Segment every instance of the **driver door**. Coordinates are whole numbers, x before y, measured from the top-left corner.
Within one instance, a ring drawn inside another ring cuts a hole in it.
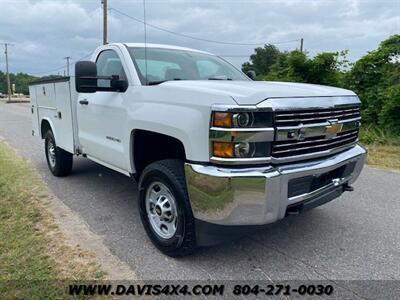
[[[124,138],[122,129],[126,121],[126,110],[124,104],[126,92],[106,91],[98,91],[91,94],[80,94],[78,98],[77,111],[79,138],[82,152],[92,159],[101,163],[126,171],[124,156]],[[107,49],[99,53],[96,62],[98,76],[107,76],[118,75],[120,79],[127,80],[123,65],[117,52],[111,49]],[[98,80],[98,87],[110,87],[110,80]]]

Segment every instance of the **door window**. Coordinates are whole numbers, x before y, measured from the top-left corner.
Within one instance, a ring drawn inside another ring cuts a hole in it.
[[[111,76],[118,75],[121,80],[125,80],[127,79],[120,59],[117,53],[113,50],[105,50],[100,53],[97,59],[96,63],[98,76]],[[98,87],[110,87],[110,80],[104,80],[98,79]]]

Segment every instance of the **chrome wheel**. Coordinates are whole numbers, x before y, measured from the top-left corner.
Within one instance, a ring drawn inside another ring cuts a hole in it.
[[[48,158],[49,163],[52,168],[54,168],[56,164],[56,155],[55,150],[56,152],[54,141],[52,140],[48,140],[47,146]]]
[[[167,186],[160,182],[153,182],[148,188],[146,192],[145,204],[146,206],[146,212],[152,228],[156,234],[160,237],[164,239],[168,239],[172,238],[175,234],[177,229],[177,209],[176,200]]]

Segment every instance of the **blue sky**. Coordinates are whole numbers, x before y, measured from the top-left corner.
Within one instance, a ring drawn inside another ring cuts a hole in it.
[[[334,51],[349,49],[349,58],[354,61],[369,51],[375,49],[380,41],[395,33],[400,33],[400,0],[377,1],[363,0],[283,0],[246,1],[242,0],[219,1],[146,0],[147,22],[166,29],[200,38],[237,43],[276,43],[281,50],[291,50],[299,47],[299,42],[278,43],[304,38],[304,47],[312,55],[322,51]],[[11,42],[9,57],[11,72],[24,72],[40,75],[63,72],[65,62],[62,58],[69,56],[76,60],[88,54],[102,43],[102,12],[100,0],[0,0],[0,42]],[[164,32],[148,27],[148,42],[172,44],[200,49],[222,55],[233,56],[226,58],[238,67],[242,64],[253,51],[255,46],[226,45],[193,40]],[[109,15],[109,42],[142,42],[144,37],[142,24],[110,10]],[[109,6],[138,19],[143,19],[143,0],[109,0]],[[3,50],[0,54],[0,70],[5,70]]]

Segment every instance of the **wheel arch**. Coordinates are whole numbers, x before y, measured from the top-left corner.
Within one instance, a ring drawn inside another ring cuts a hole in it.
[[[57,141],[56,131],[54,130],[54,126],[52,122],[49,118],[45,117],[41,119],[40,126],[40,130],[41,138],[44,139],[45,137],[46,132],[50,129],[51,130],[56,141]]]
[[[155,161],[165,159],[180,159],[184,161],[187,159],[184,142],[178,138],[170,135],[148,130],[140,129],[135,129],[131,131],[130,140],[130,157],[131,169],[136,175],[138,177],[147,165]]]

